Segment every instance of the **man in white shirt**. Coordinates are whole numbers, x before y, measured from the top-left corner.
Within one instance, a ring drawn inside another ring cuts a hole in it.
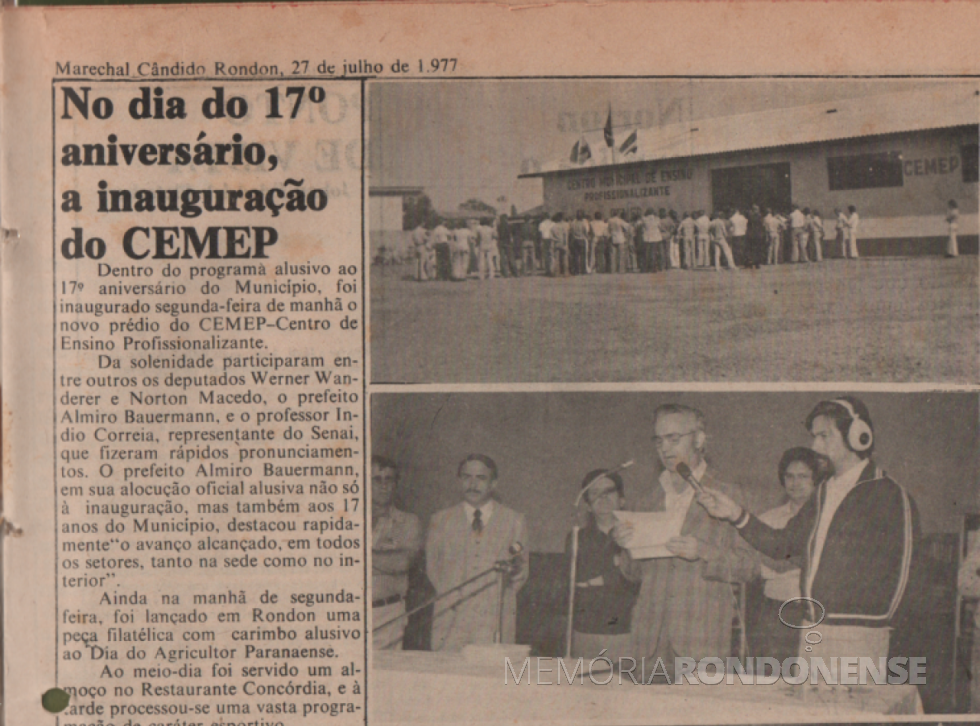
[[[660,218],[652,208],[648,208],[645,215],[642,219],[642,232],[643,252],[641,258],[642,269],[646,272],[657,272],[665,267],[661,244],[663,240],[660,223]]]
[[[696,263],[695,267],[706,267],[710,265],[709,245],[710,243],[710,229],[711,221],[705,210],[699,210],[696,214],[695,222],[696,234],[696,250],[695,255]]]
[[[806,216],[797,205],[793,205],[789,220],[791,231],[791,260],[793,263],[800,262],[810,262],[807,253],[808,225]]]
[[[591,269],[599,273],[606,273],[610,272],[609,228],[607,223],[604,219],[601,211],[597,211],[591,224],[593,237],[591,249],[590,262]]]
[[[819,623],[820,641],[809,645],[811,656],[832,657],[869,657],[875,659],[888,656],[890,627],[896,621],[910,577],[912,555],[918,535],[917,512],[912,498],[870,460],[874,445],[874,430],[867,407],[857,397],[847,396],[818,403],[805,422],[812,436],[814,450],[830,459],[835,473],[781,530],[772,529],[744,510],[727,495],[706,489],[699,500],[712,516],[732,521],[744,539],[757,550],[780,561],[793,556],[804,557],[802,585],[809,609],[807,616],[810,623]]]
[[[453,260],[452,277],[453,281],[465,281],[468,277],[472,251],[475,247],[474,234],[466,220],[458,220],[453,235],[452,260]]]
[[[680,240],[682,262],[685,269],[693,269],[694,265],[694,246],[696,231],[695,223],[688,212],[684,212],[683,218],[678,227],[678,236]]]
[[[549,276],[553,275],[554,259],[555,253],[553,232],[559,218],[557,213],[553,219],[546,215],[538,226],[541,243],[541,259],[543,262],[544,273]]]
[[[501,274],[500,267],[500,259],[496,231],[492,225],[492,219],[486,218],[480,220],[479,224],[476,229],[476,233],[478,256],[478,278],[492,279],[496,276]]]
[[[771,209],[767,208],[766,213],[763,219],[763,225],[766,235],[768,244],[767,253],[767,265],[775,265],[781,263],[781,225],[779,220],[773,213]]]
[[[416,281],[427,281],[431,277],[430,265],[431,249],[428,231],[423,223],[420,221],[417,227],[412,231],[411,236],[412,249],[416,262]]]
[[[737,266],[746,266],[747,260],[745,241],[748,221],[746,217],[736,208],[730,218],[732,225],[732,234],[731,247],[734,261]]]
[[[707,441],[704,416],[700,411],[681,404],[664,404],[654,411],[654,444],[663,470],[658,480],[629,499],[630,510],[668,512],[683,523],[678,536],[669,539],[665,545],[673,557],[636,560],[625,557],[623,567],[626,576],[641,583],[639,596],[633,611],[631,655],[639,662],[646,657],[647,673],[653,668],[659,656],[670,672],[674,657],[727,657],[731,650],[731,632],[734,613],[731,583],[749,579],[755,571],[755,556],[729,525],[712,518],[694,501],[695,490],[677,470],[682,463],[689,467],[696,481],[739,498],[739,489],[709,465],[705,457]],[[613,536],[619,546],[628,547],[634,529],[623,522],[613,530]]]
[[[840,253],[840,257],[846,259],[847,257],[847,215],[839,208],[834,208],[834,214],[836,218],[836,238]]]
[[[610,243],[609,258],[609,272],[620,274],[625,273],[627,249],[627,239],[629,231],[629,225],[620,215],[618,211],[614,212],[608,223]]]

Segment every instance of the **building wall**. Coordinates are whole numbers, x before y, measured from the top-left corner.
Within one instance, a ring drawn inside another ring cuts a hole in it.
[[[959,233],[963,250],[976,252],[980,219],[978,215],[978,184],[963,182],[962,146],[977,143],[977,128],[941,130],[831,142],[784,149],[758,150],[708,157],[622,166],[613,171],[597,170],[549,175],[544,178],[544,204],[549,213],[560,211],[573,214],[583,208],[590,216],[600,209],[608,215],[614,209],[668,208],[679,212],[712,208],[712,169],[789,162],[793,201],[803,207],[819,208],[823,214],[830,238],[834,237],[832,208],[856,205],[862,221],[859,230],[862,252],[869,254],[920,253],[941,251],[947,234],[946,205],[949,199],[957,199],[961,213]],[[837,191],[830,191],[827,158],[879,152],[899,152],[903,162],[903,185],[899,187]]]

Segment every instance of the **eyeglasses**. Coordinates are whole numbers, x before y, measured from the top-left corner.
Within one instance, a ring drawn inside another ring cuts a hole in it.
[[[682,438],[696,433],[696,430],[692,430],[684,433],[678,433],[668,434],[664,436],[654,436],[652,440],[654,444],[657,448],[662,448],[666,442],[673,446],[678,444]]]
[[[619,492],[615,487],[614,487],[596,492],[594,489],[588,493],[588,499],[592,504],[600,499],[607,498],[611,496],[618,496]]]

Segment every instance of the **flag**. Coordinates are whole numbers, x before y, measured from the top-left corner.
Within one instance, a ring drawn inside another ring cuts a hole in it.
[[[610,148],[614,148],[613,122],[612,124],[611,104],[606,124],[604,128],[604,136],[606,145]]]
[[[634,129],[620,147],[619,150],[623,155],[629,155],[637,152],[638,148],[638,139],[637,130]]]
[[[583,138],[578,141],[574,145],[571,153],[570,160],[573,163],[583,164],[592,158],[591,150],[586,140]]]

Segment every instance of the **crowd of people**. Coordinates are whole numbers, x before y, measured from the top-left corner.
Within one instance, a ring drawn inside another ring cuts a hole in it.
[[[726,657],[732,653],[732,619],[740,620],[748,636],[748,654],[783,659],[809,653],[826,657],[886,657],[890,635],[910,584],[911,555],[919,535],[915,504],[906,491],[883,473],[872,459],[876,437],[869,412],[862,400],[847,396],[818,402],[805,419],[813,446],[788,449],[779,461],[778,476],[787,496],[784,504],[757,517],[739,505],[743,492],[706,460],[707,422],[702,412],[681,404],[664,404],[653,411],[653,444],[663,469],[659,477],[628,492],[617,470],[592,470],[583,480],[584,526],[576,527],[565,543],[569,566],[575,559],[571,651],[572,657],[647,660],[647,674],[658,659]],[[373,589],[374,647],[400,649],[405,630],[407,574],[414,556],[424,556],[425,572],[437,594],[432,617],[431,650],[458,651],[469,644],[514,643],[517,592],[529,578],[527,551],[513,545],[529,541],[526,516],[503,505],[494,495],[498,482],[498,464],[484,454],[470,454],[457,467],[459,503],[434,514],[423,537],[417,516],[397,510],[391,502],[399,466],[383,456],[372,459]],[[684,526],[665,545],[670,557],[631,555],[635,526],[615,515],[622,510],[664,512]],[[731,585],[761,579],[766,583],[761,602],[750,603],[744,613]],[[801,641],[802,633],[819,622],[821,639]]]
[[[788,263],[820,262],[824,259],[828,224],[817,209],[795,205],[785,213],[753,204],[744,215],[738,208],[710,212],[699,210],[679,213],[672,209],[615,210],[608,216],[599,210],[590,218],[584,210],[512,220],[507,216],[450,220],[435,218],[411,231],[411,247],[417,280],[463,280],[544,275],[555,277],[592,274],[655,273],[669,270],[705,268],[736,270]],[[834,211],[834,255],[857,260],[860,217],[854,205]]]

